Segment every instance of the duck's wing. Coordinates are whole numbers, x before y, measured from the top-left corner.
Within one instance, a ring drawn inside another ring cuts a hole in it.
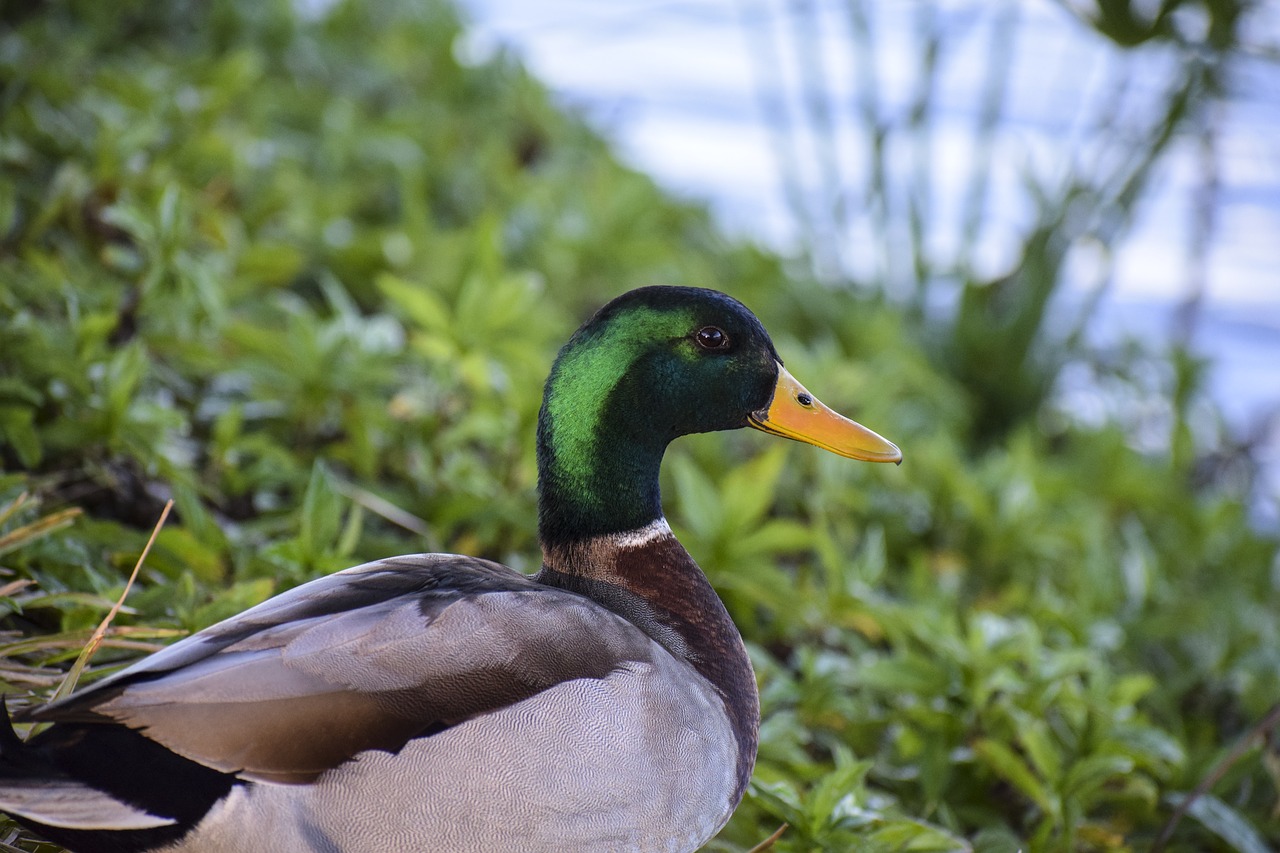
[[[516,703],[569,679],[602,678],[631,662],[651,661],[657,645],[632,624],[583,597],[542,585],[495,563],[451,555],[419,555],[371,563],[306,584],[192,636],[79,693],[24,715],[34,721],[123,724],[190,760],[247,778],[295,783],[308,781],[366,749],[397,751],[411,739],[440,732],[472,717]]]

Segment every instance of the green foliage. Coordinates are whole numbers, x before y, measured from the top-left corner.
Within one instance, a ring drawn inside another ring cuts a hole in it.
[[[701,211],[678,205],[609,157],[606,147],[505,56],[465,66],[454,55],[461,28],[449,8],[434,2],[345,3],[309,19],[285,1],[4,6],[0,40],[0,553],[0,687],[17,702],[41,701],[118,595],[166,499],[177,504],[88,680],[174,635],[233,614],[296,582],[368,559],[421,550],[459,550],[531,570],[536,563],[533,433],[543,380],[556,348],[595,305],[632,286],[656,282],[715,286],[739,296],[764,319],[793,373],[830,404],[892,437],[907,453],[902,468],[871,467],[745,432],[694,437],[674,446],[662,476],[671,523],[726,599],[750,646],[761,683],[764,723],[757,776],[744,804],[712,850],[747,851],[786,823],[777,851],[1143,850],[1178,803],[1275,699],[1280,668],[1274,538],[1251,530],[1236,469],[1203,464],[1223,447],[1215,420],[1198,416],[1198,366],[1136,352],[1101,378],[1133,405],[1095,426],[1042,396],[1010,417],[999,440],[975,444],[990,398],[914,342],[913,322],[880,301],[788,276],[776,258],[722,241]],[[1172,849],[1249,851],[1280,843],[1275,780],[1256,747],[1192,808]],[[1134,447],[1151,430],[1133,415],[1154,405],[1167,413],[1167,444],[1145,454]],[[1017,333],[1026,358],[1039,357],[1035,325]]]

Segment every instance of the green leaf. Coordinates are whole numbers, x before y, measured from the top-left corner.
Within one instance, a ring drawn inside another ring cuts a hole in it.
[[[388,273],[383,273],[377,277],[377,285],[380,291],[406,314],[422,330],[439,334],[449,333],[451,324],[451,313],[447,305],[424,285],[411,282]]]
[[[1051,785],[1056,785],[1061,775],[1063,756],[1046,723],[1042,720],[1027,718],[1027,715],[1019,715],[1018,720],[1017,738],[1041,778],[1046,780]]]
[[[1110,731],[1105,746],[1112,751],[1120,751],[1147,766],[1155,768],[1181,768],[1186,763],[1187,757],[1183,747],[1172,735],[1153,726],[1134,724],[1117,725]]]
[[[275,241],[262,241],[248,246],[239,256],[237,262],[237,275],[256,283],[271,285],[280,285],[288,283],[300,273],[306,261],[306,257],[300,248],[292,244]]]
[[[174,526],[170,523],[158,533],[155,548],[148,560],[148,565],[152,568],[175,577],[181,571],[190,571],[203,583],[216,585],[225,581],[225,567],[219,553],[211,549],[187,528]]]
[[[1056,817],[1062,812],[1058,800],[1036,775],[1023,759],[1005,744],[990,738],[984,738],[977,741],[973,747],[975,754],[995,774],[1012,785],[1044,810],[1048,815]]]
[[[799,797],[790,785],[783,783],[762,783],[753,781],[748,790],[748,798],[759,804],[769,813],[793,826],[802,826],[806,823],[805,814],[799,802]]]
[[[1272,849],[1259,832],[1245,816],[1213,795],[1203,794],[1190,805],[1187,812],[1237,853],[1271,853]],[[1185,801],[1185,795],[1175,794],[1167,797],[1172,806],[1177,807]]]
[[[887,819],[883,825],[878,827],[867,835],[868,840],[880,849],[887,851],[909,851],[909,853],[966,853],[972,849],[966,841],[938,827],[931,826],[922,822],[906,819]]]
[[[734,542],[735,555],[772,555],[784,552],[808,551],[812,544],[812,533],[810,528],[799,522],[786,519],[772,519]]]
[[[31,470],[40,464],[43,454],[41,439],[34,425],[35,413],[30,407],[13,405],[0,405],[0,434],[8,444],[12,446],[23,466]]]
[[[329,553],[337,541],[342,523],[342,510],[344,499],[336,489],[332,478],[323,462],[317,459],[313,465],[307,488],[303,497],[298,536],[302,559],[315,562]]]
[[[847,749],[842,748],[837,751],[835,758],[835,770],[819,780],[806,799],[805,810],[809,815],[808,827],[813,834],[819,834],[824,826],[832,823],[840,818],[841,804],[849,797],[854,804],[865,798],[864,781],[866,776],[875,763],[870,761],[857,761]]]
[[[950,690],[951,685],[949,673],[939,662],[915,655],[905,655],[877,659],[858,670],[857,680],[867,688],[892,693],[913,694],[923,696],[946,695]]]
[[[1106,755],[1091,755],[1073,764],[1068,770],[1062,784],[1064,795],[1088,802],[1099,789],[1112,779],[1129,775],[1134,771],[1134,761],[1126,756]]]
[[[672,458],[668,465],[674,481],[676,494],[679,504],[681,520],[688,525],[696,536],[705,539],[716,539],[724,523],[724,510],[718,489],[688,456],[680,455]]]
[[[720,491],[723,498],[725,517],[739,529],[751,529],[757,525],[775,500],[777,482],[787,460],[788,446],[779,442],[753,459],[729,472],[724,478]]]

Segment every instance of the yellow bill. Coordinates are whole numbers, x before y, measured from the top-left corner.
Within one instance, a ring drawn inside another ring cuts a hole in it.
[[[902,454],[898,447],[873,431],[835,412],[819,401],[779,364],[777,384],[770,405],[749,416],[748,425],[762,431],[811,444],[845,457],[864,461],[901,463]]]

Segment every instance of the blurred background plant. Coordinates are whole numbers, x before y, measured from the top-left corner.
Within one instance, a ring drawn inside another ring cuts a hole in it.
[[[69,2],[0,5],[0,570],[0,687],[15,703],[41,701],[119,593],[166,499],[177,506],[86,679],[99,676],[176,632],[195,630],[305,579],[368,559],[421,550],[454,550],[535,568],[533,429],[545,371],[558,345],[592,309],[623,290],[653,281],[722,287],[761,315],[792,370],[829,403],[893,437],[908,453],[900,470],[856,465],[736,433],[693,437],[674,447],[662,481],[672,524],[723,594],[750,645],[762,686],[765,726],[756,780],[743,807],[710,850],[747,851],[788,823],[774,850],[1131,850],[1149,847],[1178,804],[1243,737],[1248,747],[1177,828],[1169,849],[1261,851],[1280,843],[1275,753],[1250,727],[1278,699],[1277,536],[1250,525],[1250,456],[1230,453],[1193,361],[1135,347],[1100,355],[1085,345],[1086,302],[1063,329],[1055,315],[1072,252],[1119,241],[1168,141],[1212,110],[1239,36],[1229,2],[1195,5],[1214,26],[1192,39],[1176,6],[1143,18],[1123,3],[1073,7],[1110,39],[1167,48],[1185,70],[1154,96],[1155,111],[1098,103],[1078,115],[1090,128],[1123,117],[1107,146],[1056,177],[1032,170],[1016,188],[1029,215],[1007,252],[1007,271],[967,255],[967,239],[938,252],[930,234],[989,227],[1006,65],[1019,6],[999,5],[966,205],[956,214],[929,204],[931,175],[891,167],[888,153],[937,145],[945,34],[930,6],[918,3],[918,108],[894,119],[868,88],[853,115],[867,133],[871,183],[847,185],[844,172],[821,172],[833,198],[811,211],[806,267],[721,235],[704,209],[671,200],[648,177],[618,164],[607,145],[503,50],[477,61],[455,10],[442,0],[294,4],[280,0]],[[1166,441],[1147,443],[1132,412],[1088,422],[1065,408],[1059,377],[1075,363],[1097,370],[1118,400],[1164,401]],[[843,228],[865,229],[882,265],[861,271],[839,255]],[[872,6],[848,6],[855,45],[875,42]],[[806,135],[826,122],[821,75],[813,70]],[[12,829],[3,842],[26,851],[41,847]]]
[[[1208,257],[1215,239],[1226,164],[1220,138],[1233,113],[1278,79],[1276,22],[1251,0],[980,2],[887,4],[801,0],[780,8],[763,0],[743,2],[760,102],[802,256],[813,276],[836,285],[883,291],[904,309],[937,366],[955,377],[972,398],[974,443],[1004,440],[1012,428],[1043,410],[1067,365],[1081,363],[1083,340],[1117,274],[1117,259],[1156,182],[1186,170],[1187,198],[1173,198],[1186,222],[1161,218],[1185,237],[1168,267],[1185,290],[1172,341],[1181,350],[1190,340],[1207,289]],[[1177,382],[1197,382],[1195,370],[1179,370]],[[1183,409],[1175,429],[1186,428]]]

